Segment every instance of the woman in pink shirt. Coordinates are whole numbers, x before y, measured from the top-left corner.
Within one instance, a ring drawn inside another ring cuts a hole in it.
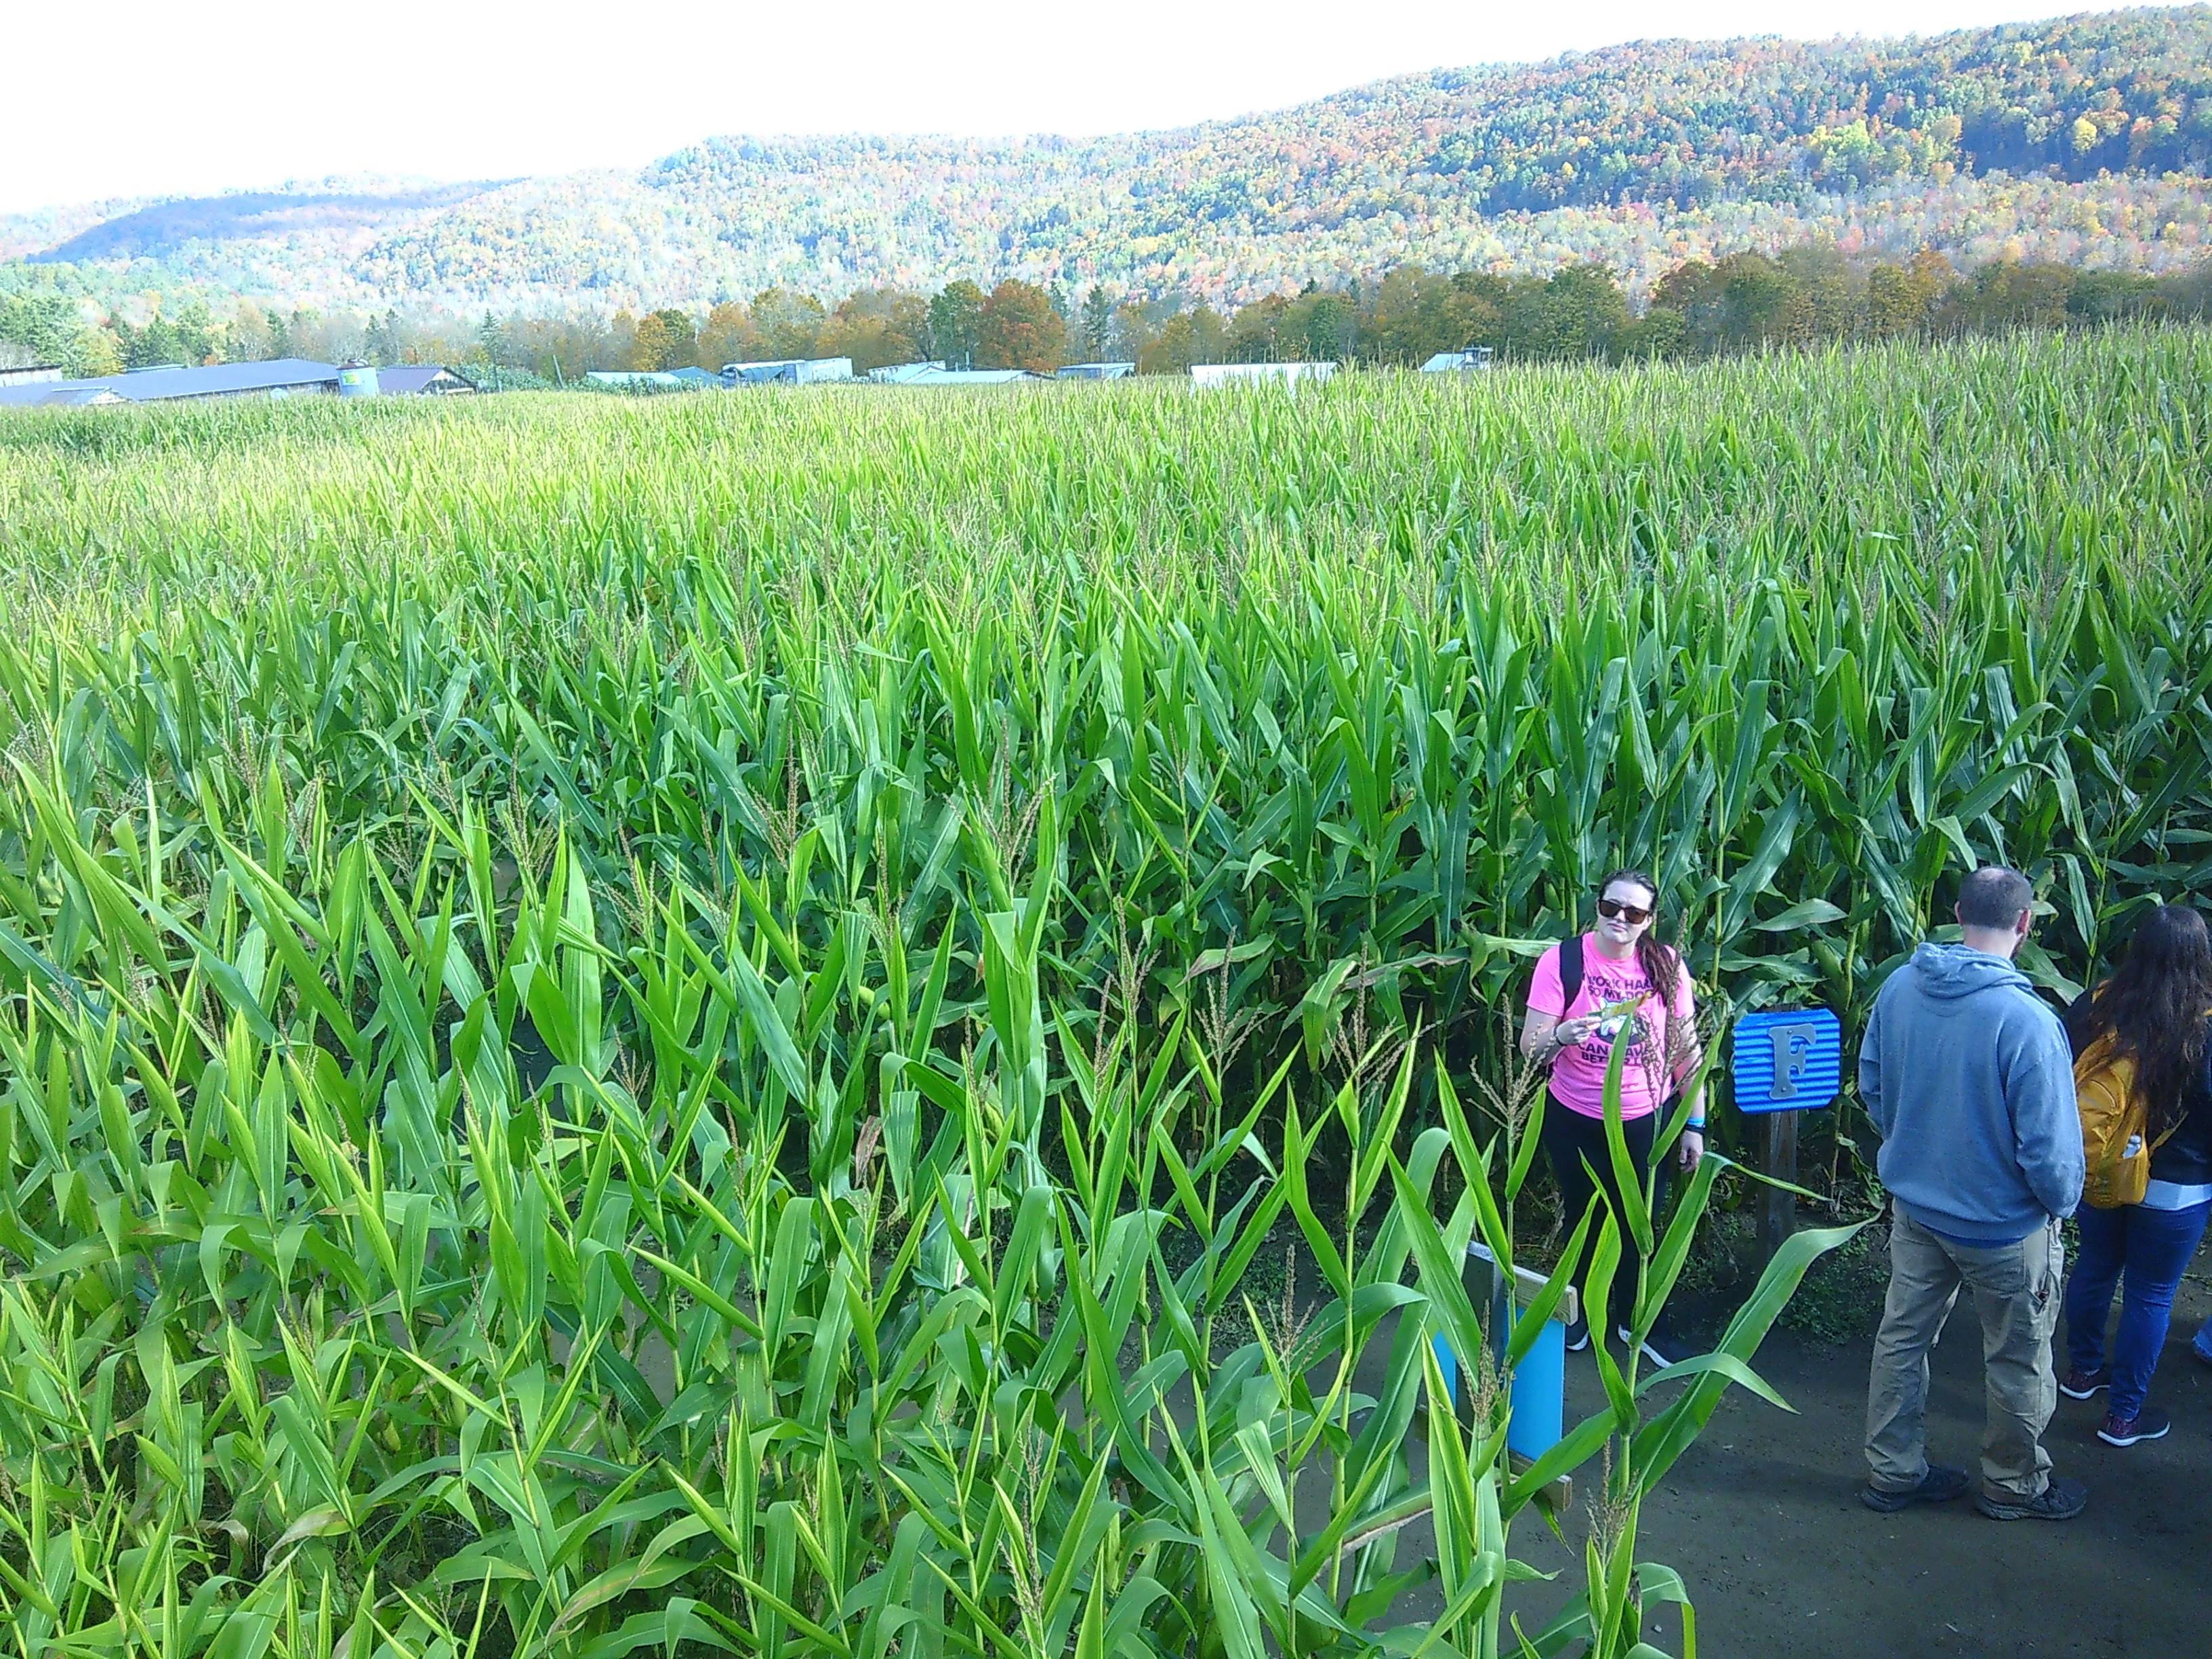
[[[1595,1190],[1603,1190],[1618,1221],[1622,1211],[1605,1134],[1603,1094],[1613,1046],[1626,1043],[1621,1080],[1621,1109],[1626,1141],[1639,1176],[1650,1168],[1663,1105],[1701,1062],[1691,981],[1679,952],[1655,937],[1657,889],[1641,871],[1619,871],[1601,884],[1595,929],[1547,950],[1538,961],[1520,1044],[1523,1055],[1551,1069],[1540,1134],[1571,1227],[1578,1221]],[[1614,1278],[1613,1303],[1624,1311],[1634,1295],[1634,1242],[1621,1222],[1623,1261]],[[1690,1170],[1703,1152],[1703,1094],[1692,1104],[1678,1155],[1682,1169]],[[1588,1343],[1590,1316],[1606,1329],[1608,1309],[1590,1310],[1584,1297],[1585,1317],[1569,1331],[1569,1347],[1578,1351]],[[1655,1190],[1655,1217],[1664,1204],[1668,1174],[1662,1161]],[[1644,1352],[1656,1364],[1671,1363],[1647,1340]]]

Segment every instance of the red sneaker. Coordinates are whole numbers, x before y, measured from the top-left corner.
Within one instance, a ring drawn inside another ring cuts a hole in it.
[[[2131,1446],[2140,1442],[2163,1437],[2172,1427],[2170,1415],[2158,1408],[2145,1404],[2134,1418],[2124,1419],[2109,1413],[2097,1432],[2100,1439],[2111,1445],[2122,1448]]]

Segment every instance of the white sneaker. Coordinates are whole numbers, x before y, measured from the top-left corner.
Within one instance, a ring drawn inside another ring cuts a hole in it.
[[[1674,1362],[1663,1354],[1647,1339],[1638,1348],[1643,1358],[1659,1369],[1665,1369]],[[1633,1334],[1629,1328],[1624,1326],[1616,1328],[1617,1339],[1626,1346],[1633,1344]]]

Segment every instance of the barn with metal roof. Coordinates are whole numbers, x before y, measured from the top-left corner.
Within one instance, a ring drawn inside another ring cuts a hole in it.
[[[0,385],[0,408],[71,408],[122,404],[125,401],[104,386],[59,380]]]
[[[774,360],[726,364],[720,375],[725,386],[800,385],[848,380],[854,377],[850,357]]]
[[[160,367],[63,384],[105,386],[126,401],[137,403],[247,396],[337,395],[341,371],[337,366],[301,359],[287,358],[200,367]]]
[[[290,358],[194,368],[167,365],[85,380],[51,380],[0,386],[0,406],[73,406],[117,402],[136,404],[225,398],[339,395],[342,376],[356,369],[306,360]],[[441,366],[400,366],[374,371],[375,389],[383,395],[456,395],[474,390],[467,382]]]
[[[923,371],[905,376],[896,383],[908,386],[937,387],[992,386],[1036,381],[1042,378],[1025,370],[1016,368],[968,370],[953,370],[939,368],[926,368]]]

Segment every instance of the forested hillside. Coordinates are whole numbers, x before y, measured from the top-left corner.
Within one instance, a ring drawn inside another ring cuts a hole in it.
[[[1659,41],[1522,65],[1407,76],[1286,111],[1180,131],[1083,142],[716,138],[639,173],[531,184],[486,197],[387,237],[361,262],[359,274],[380,289],[434,293],[593,289],[698,301],[772,282],[839,293],[862,283],[1009,274],[1080,285],[1100,280],[1241,300],[1303,278],[1370,275],[1401,260],[1539,269],[1593,255],[1651,278],[1683,254],[1797,240],[1816,229],[1900,252],[1929,241],[1975,258],[2007,251],[2154,268],[2206,234],[2203,177],[2212,157],[2212,10],[2097,15],[1904,42]]]
[[[380,234],[363,236],[374,213],[285,209],[282,197],[171,204],[93,228],[71,216],[43,257],[86,260],[66,287],[136,294],[172,284],[330,302],[702,304],[779,284],[832,296],[878,283],[929,287],[957,276],[1117,287],[1239,301],[1307,280],[1366,279],[1400,263],[1536,272],[1596,257],[1642,288],[1685,258],[1831,237],[1845,250],[1905,255],[1930,245],[1967,264],[2004,254],[2155,271],[2193,261],[2212,240],[2212,9],[2196,7],[2081,16],[1899,41],[1649,41],[1547,62],[1405,76],[1287,110],[1179,130],[1091,139],[711,138],[640,170],[587,173],[398,202]],[[23,246],[28,222],[0,223],[0,248]]]

